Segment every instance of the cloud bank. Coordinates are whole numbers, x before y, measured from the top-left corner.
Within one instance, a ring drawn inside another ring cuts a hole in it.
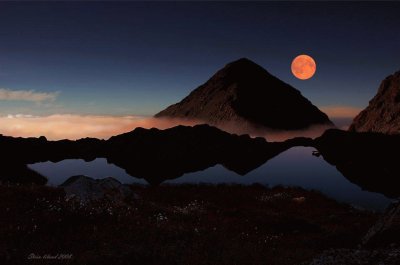
[[[90,115],[58,114],[47,116],[37,116],[19,114],[15,115],[10,115],[0,116],[0,134],[18,137],[33,137],[46,136],[49,140],[72,139],[76,139],[88,137],[93,137],[103,139],[107,139],[112,136],[130,131],[137,127],[150,128],[155,127],[160,129],[164,129],[179,125],[186,125],[191,126],[197,123],[188,120],[168,119],[159,119],[136,116],[112,116]]]
[[[192,126],[196,124],[205,123],[200,121],[183,119],[173,119],[157,118],[138,116],[114,116],[63,114],[56,114],[48,116],[37,116],[19,114],[15,115],[10,115],[0,116],[0,134],[18,137],[33,137],[46,136],[49,140],[72,139],[78,139],[88,137],[107,139],[112,136],[131,131],[136,127],[165,129],[180,125]],[[295,137],[302,136],[314,138],[322,134],[327,127],[325,126],[315,126],[305,130],[289,131],[281,131],[255,128],[249,125],[237,122],[232,122],[216,125],[221,129],[231,133],[242,134],[249,134],[254,137],[257,136],[265,137],[268,141],[281,141]]]
[[[347,130],[350,125],[355,117],[362,111],[362,108],[360,108],[349,106],[331,105],[333,106],[326,106],[319,108],[328,115],[338,128],[343,130]]]
[[[133,115],[125,116],[89,115],[65,114],[57,114],[46,116],[38,116],[19,114],[14,115],[0,115],[0,134],[18,137],[33,137],[46,136],[49,140],[70,139],[76,139],[88,137],[93,137],[103,139],[108,139],[109,137],[130,131],[137,127],[165,129],[179,125],[193,126],[204,122],[194,120],[178,119],[170,119],[146,117]],[[305,130],[291,131],[280,131],[256,128],[248,124],[241,122],[230,122],[222,124],[216,126],[231,133],[242,134],[247,134],[264,137],[269,141],[282,141],[291,138],[301,136],[315,138],[322,134],[327,127],[325,126],[315,126]],[[328,106],[320,108],[335,122],[337,128],[346,129],[351,122],[352,118],[358,114],[361,109],[353,107],[341,106]],[[24,98],[26,100],[39,102],[46,100],[54,100],[56,95],[49,93],[38,93],[30,91],[13,91],[0,89],[0,99],[16,100]]]
[[[58,95],[58,92],[36,92],[33,90],[13,90],[4,88],[0,88],[0,100],[15,101],[20,101],[39,102],[50,101],[54,101]]]

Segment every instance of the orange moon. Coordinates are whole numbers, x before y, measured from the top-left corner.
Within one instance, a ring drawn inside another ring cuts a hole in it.
[[[299,79],[304,80],[311,78],[315,73],[316,71],[316,64],[313,58],[307,55],[302,54],[298,56],[292,61],[291,68],[293,75]]]

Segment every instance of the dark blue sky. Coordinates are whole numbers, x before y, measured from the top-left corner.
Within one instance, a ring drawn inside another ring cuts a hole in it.
[[[58,92],[56,99],[50,102],[34,103],[30,101],[0,100],[0,114],[42,114],[63,113],[123,115],[128,114],[152,115],[166,106],[179,100],[205,81],[217,70],[229,62],[242,57],[248,57],[281,79],[297,88],[317,106],[343,106],[364,107],[375,93],[381,80],[390,74],[400,69],[400,3],[390,2],[377,3],[365,2],[344,3],[336,2],[162,2],[0,2],[0,88],[11,90],[31,90],[48,93]],[[313,56],[317,63],[317,73],[312,79],[305,81],[298,80],[291,75],[290,66],[292,59],[300,53]]]

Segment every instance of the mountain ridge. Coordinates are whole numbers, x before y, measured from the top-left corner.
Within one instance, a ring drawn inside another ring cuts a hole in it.
[[[381,83],[375,96],[369,101],[369,105],[356,116],[349,128],[349,131],[368,132],[376,132],[390,134],[400,134],[400,71],[398,71],[393,74],[385,78]]]

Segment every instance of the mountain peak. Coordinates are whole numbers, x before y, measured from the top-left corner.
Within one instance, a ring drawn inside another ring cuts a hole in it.
[[[308,100],[302,96],[300,92],[291,86],[281,81],[259,65],[246,58],[242,58],[228,64],[217,72],[205,83],[194,90],[180,102],[173,105],[155,115],[157,117],[167,117],[197,119],[213,125],[218,125],[229,122],[238,122],[239,124],[288,130],[295,129],[303,129],[315,124],[333,125],[328,117],[323,113]]]
[[[244,58],[241,58],[237,60],[231,62],[226,65],[228,66],[258,66],[259,68],[259,65],[247,58],[243,57]]]
[[[224,79],[224,82],[248,82],[252,79],[256,79],[268,77],[272,78],[273,76],[266,70],[256,63],[246,58],[241,58],[231,62],[227,64],[215,74],[212,78],[213,80],[220,79]]]

